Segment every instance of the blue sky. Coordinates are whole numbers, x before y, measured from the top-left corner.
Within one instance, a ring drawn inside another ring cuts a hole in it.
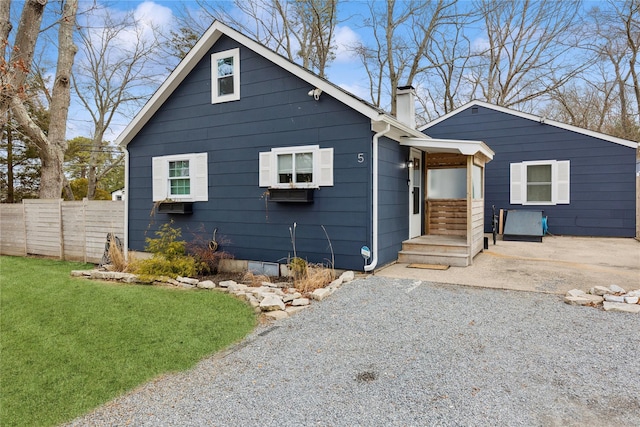
[[[336,30],[337,55],[328,72],[329,79],[334,83],[355,94],[367,98],[368,88],[364,79],[365,73],[358,59],[353,56],[345,47],[361,40],[356,27],[347,22],[338,26]],[[165,29],[165,35],[177,25],[175,15],[185,6],[197,8],[197,3],[193,1],[179,1],[161,0],[149,1],[125,0],[105,3],[111,13],[135,12],[136,17],[150,27],[155,26]],[[70,139],[76,136],[87,136],[91,131],[87,130],[88,122],[88,117],[79,107],[70,116],[67,137]],[[106,140],[114,141],[127,124],[125,118],[117,118],[105,136]],[[344,11],[345,14],[354,15],[360,10],[366,13],[366,3],[356,1],[349,5],[349,9]],[[122,37],[121,43],[133,43],[137,35],[131,34],[131,38],[127,40],[126,35]],[[81,7],[90,7],[94,2],[81,1]],[[76,56],[76,62],[80,61],[82,57]],[[167,70],[165,77],[169,74]]]
[[[366,33],[359,27],[363,16],[369,15],[368,6],[365,0],[352,0],[339,4],[341,22],[335,30],[336,57],[327,71],[328,78],[334,83],[364,99],[369,99],[369,89],[365,71],[359,60],[346,48],[368,37]],[[145,23],[148,27],[155,26],[162,28],[167,35],[171,29],[175,29],[177,25],[176,15],[186,6],[196,11],[200,8],[195,0],[121,0],[119,1],[106,1],[100,5],[106,7],[113,13],[134,12],[137,19]],[[75,109],[70,116],[68,131],[68,139],[77,136],[88,136],[86,115],[79,109]],[[137,107],[136,111],[128,113],[128,117],[120,117],[115,121],[104,138],[113,141],[124,128],[128,121],[141,107]],[[484,43],[480,28],[465,28],[471,35],[473,45],[480,46]],[[607,4],[602,1],[594,0],[584,1],[584,8],[588,9],[594,6]],[[125,34],[121,39],[122,44],[133,43],[137,36],[132,34],[128,40]],[[94,4],[93,0],[81,0],[81,8],[90,6]],[[462,0],[461,5],[471,5],[470,1]],[[168,71],[164,69],[164,77],[168,76]],[[82,59],[76,56],[76,62]],[[478,35],[474,37],[474,29]]]

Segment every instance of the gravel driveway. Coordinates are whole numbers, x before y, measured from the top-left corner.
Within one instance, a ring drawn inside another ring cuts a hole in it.
[[[640,316],[566,305],[557,295],[475,288],[372,276],[343,286],[329,298],[288,319],[263,326],[230,351],[208,359],[189,372],[164,376],[102,407],[69,425],[120,426],[491,426],[640,426]]]

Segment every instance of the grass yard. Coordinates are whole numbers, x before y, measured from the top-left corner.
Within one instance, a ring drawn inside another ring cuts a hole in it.
[[[220,292],[170,289],[150,286],[116,284],[70,278],[70,270],[93,267],[83,264],[31,258],[0,257],[0,426],[51,426],[70,420],[163,373],[188,369],[205,357],[241,339],[255,327],[256,320],[251,308],[242,302]]]

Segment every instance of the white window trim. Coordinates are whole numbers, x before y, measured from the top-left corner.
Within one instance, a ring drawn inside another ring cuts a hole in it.
[[[531,206],[547,206],[570,203],[570,161],[545,160],[543,161],[527,161],[510,164],[510,204],[517,204]],[[531,202],[527,201],[527,167],[537,165],[551,165],[552,176],[551,189],[551,201],[535,202]]]
[[[211,54],[211,86],[212,104],[220,103],[239,100],[240,98],[240,52],[239,48]],[[227,58],[232,56],[234,65],[233,78],[234,91],[232,94],[222,95],[223,96],[218,95],[218,73],[217,60],[220,59]]]
[[[322,186],[333,186],[333,148],[326,148],[322,149],[317,145],[309,145],[307,146],[284,147],[274,148],[268,152],[261,152],[259,155],[259,186],[273,188],[318,188]],[[307,153],[309,152],[313,153],[313,181],[308,183],[278,183],[277,155],[288,154]]]
[[[207,153],[190,153],[184,154],[152,157],[152,194],[154,202],[165,201],[185,201],[189,202],[204,201],[208,201],[208,168]],[[188,160],[189,164],[190,195],[170,195],[169,162]]]

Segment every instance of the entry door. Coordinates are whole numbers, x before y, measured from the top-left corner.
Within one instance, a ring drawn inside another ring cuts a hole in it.
[[[422,172],[421,151],[412,148],[410,151],[409,188],[409,230],[410,238],[419,237],[422,233]]]

